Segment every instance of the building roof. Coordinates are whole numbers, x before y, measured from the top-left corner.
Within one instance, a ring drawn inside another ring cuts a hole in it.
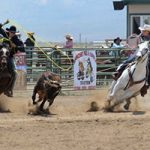
[[[150,4],[150,0],[122,0],[120,1],[116,0],[118,1],[113,1],[114,9],[117,10],[122,10],[123,9],[125,5],[129,5],[132,4],[130,5],[135,4]]]
[[[121,0],[123,1],[125,5],[132,4],[150,4],[150,0]]]

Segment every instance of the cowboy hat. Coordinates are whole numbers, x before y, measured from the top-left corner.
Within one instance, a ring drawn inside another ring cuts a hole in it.
[[[118,37],[114,39],[114,43],[115,42],[119,40],[121,42],[123,40]]]
[[[10,32],[15,33],[17,32],[17,30],[15,26],[10,26],[10,28],[6,28],[6,30]]]
[[[65,39],[69,39],[73,40],[73,37],[69,34],[68,33],[65,37],[67,38]]]
[[[28,35],[34,35],[34,32],[27,32]]]
[[[139,30],[144,31],[150,31],[150,25],[146,24],[145,23],[143,27],[139,27]]]

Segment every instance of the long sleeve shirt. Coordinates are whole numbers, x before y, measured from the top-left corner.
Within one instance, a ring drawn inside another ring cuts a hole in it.
[[[68,40],[67,42],[66,40],[66,46],[65,44],[64,48],[73,48],[73,41],[72,40]]]

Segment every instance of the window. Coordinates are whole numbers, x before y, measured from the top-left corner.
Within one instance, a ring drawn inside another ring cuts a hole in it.
[[[150,15],[131,15],[131,19],[130,30],[130,32],[131,30],[130,35],[134,33],[136,34],[140,34],[140,30],[139,29],[138,30],[139,26],[143,26],[145,24],[150,24]]]

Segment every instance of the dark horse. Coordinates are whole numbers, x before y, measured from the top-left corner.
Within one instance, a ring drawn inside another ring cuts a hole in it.
[[[0,94],[5,93],[3,94],[7,95],[8,90],[12,80],[11,74],[8,68],[8,62],[10,54],[9,46],[8,46],[5,44],[1,44],[0,47]]]

